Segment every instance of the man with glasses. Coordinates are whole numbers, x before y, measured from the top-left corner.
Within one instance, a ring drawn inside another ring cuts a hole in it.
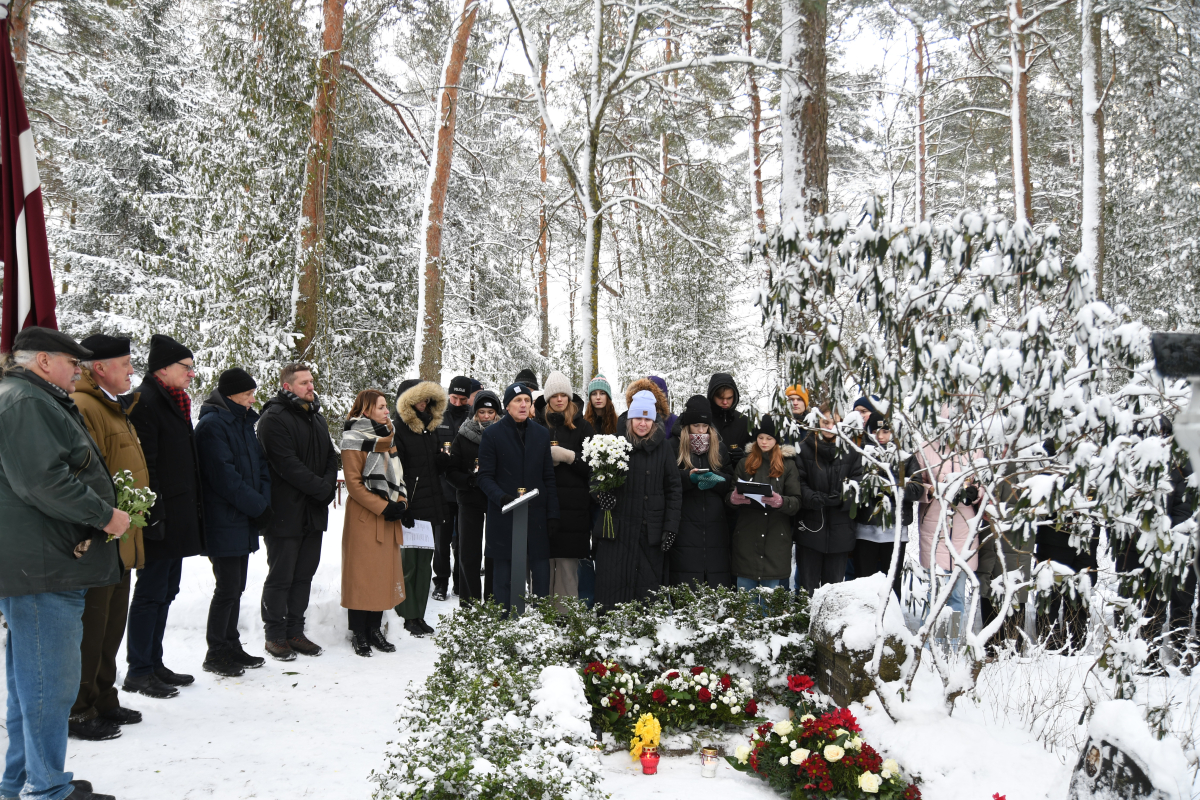
[[[139,400],[129,416],[137,431],[145,457],[151,489],[158,497],[147,516],[147,525],[143,530],[145,565],[138,573],[127,623],[127,659],[129,666],[122,689],[157,698],[173,697],[179,693],[176,687],[191,685],[194,676],[175,673],[163,664],[163,641],[170,604],[179,592],[183,558],[201,554],[203,543],[199,470],[194,441],[190,398],[186,391],[195,373],[192,351],[168,336],[156,333],[151,339],[146,377],[138,388]]]
[[[117,544],[109,539],[126,533],[130,516],[116,508],[117,498],[108,467],[70,395],[80,377],[80,359],[91,359],[92,353],[58,330],[28,326],[15,337],[11,362],[0,385],[0,591],[0,610],[7,623],[4,672],[7,684],[7,748],[0,797],[71,798],[75,800],[113,800],[110,795],[93,794],[91,785],[64,771],[70,709],[78,693],[81,673],[80,658],[86,591],[119,583],[121,575]]]

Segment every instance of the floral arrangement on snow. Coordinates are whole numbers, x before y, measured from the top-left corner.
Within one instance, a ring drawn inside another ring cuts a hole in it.
[[[737,770],[757,774],[776,790],[795,800],[880,798],[884,800],[920,800],[920,788],[904,779],[899,766],[893,759],[885,759],[860,737],[861,729],[852,713],[848,709],[838,708],[818,714],[811,697],[813,682],[808,676],[789,676],[789,688],[796,698],[789,705],[802,711],[791,720],[759,725],[751,735],[749,744],[740,745],[727,761]]]
[[[701,666],[672,669],[644,680],[638,673],[625,670],[619,663],[594,661],[583,669],[585,694],[593,708],[593,722],[602,731],[609,732],[622,742],[634,735],[634,721],[641,711],[651,713],[668,729],[689,730],[698,726],[717,727],[733,724],[741,726],[753,721],[758,713],[758,705],[752,694],[751,681]]]

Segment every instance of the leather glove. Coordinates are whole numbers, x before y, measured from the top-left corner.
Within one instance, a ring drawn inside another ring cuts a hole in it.
[[[382,514],[383,517],[386,521],[393,522],[400,520],[405,514],[407,507],[406,503],[399,501],[388,503]]]
[[[783,503],[783,496],[777,493],[776,493],[764,498],[763,501],[769,507],[777,509],[781,507]]]
[[[553,538],[558,536],[560,529],[560,520],[551,518],[547,520],[547,528],[549,537]]]
[[[407,511],[400,517],[403,528],[414,529],[416,521],[411,511]]]
[[[269,504],[262,513],[251,521],[254,529],[260,531],[268,527],[275,515],[272,508]]]
[[[615,508],[617,501],[615,494],[611,492],[601,491],[595,494],[597,503],[602,510],[606,511],[610,511]]]
[[[517,499],[517,496],[509,494],[504,494],[501,499],[501,506],[505,506]]]
[[[676,538],[676,532],[670,531],[664,531],[662,537],[661,548],[663,552],[668,552],[673,545]]]
[[[556,445],[551,445],[552,458],[555,464],[563,463],[570,464],[574,463],[576,455],[573,450]]]
[[[707,490],[726,482],[723,476],[710,472],[701,474],[693,474],[693,477],[698,477],[698,485],[701,490]]]

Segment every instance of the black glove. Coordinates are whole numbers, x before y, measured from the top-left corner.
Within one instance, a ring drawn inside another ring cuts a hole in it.
[[[975,505],[979,500],[980,493],[977,485],[971,485],[961,492],[957,500],[957,504]]]
[[[272,508],[269,504],[262,513],[251,521],[254,529],[260,531],[268,527],[274,517],[274,513]]]
[[[406,512],[400,518],[401,522],[404,528],[412,529],[415,528],[415,521],[416,521],[411,512]]]
[[[560,529],[560,520],[551,518],[547,520],[548,536],[553,538],[558,536]]]
[[[606,491],[601,491],[596,493],[596,500],[601,510],[610,511],[614,509],[617,503],[616,494]]]
[[[337,481],[335,480],[333,485],[331,488],[329,493],[323,501],[322,505],[327,506],[334,501],[337,495]]]
[[[394,522],[400,520],[404,516],[407,509],[407,504],[400,502],[395,502],[389,501],[382,514],[385,521]]]
[[[670,531],[664,531],[662,537],[661,548],[663,552],[669,551],[673,545],[676,538],[676,532]]]
[[[843,500],[839,495],[832,494],[825,496],[824,503],[826,507],[836,508],[843,504]]]
[[[505,506],[517,499],[517,497],[509,494],[504,494],[501,499],[501,507]]]

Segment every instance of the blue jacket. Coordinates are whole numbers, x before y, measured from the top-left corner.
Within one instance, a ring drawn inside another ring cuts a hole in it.
[[[518,496],[518,488],[539,489],[539,495],[529,505],[527,554],[530,560],[549,559],[548,519],[559,519],[559,509],[549,431],[530,418],[527,423],[523,445],[516,423],[507,415],[483,431],[479,451],[478,486],[488,498],[485,556],[509,562],[512,557],[512,512],[506,515],[501,512],[504,495]]]
[[[251,523],[267,509],[271,495],[268,462],[255,433],[256,412],[228,401],[215,389],[203,403],[195,430],[195,440],[202,480],[206,554],[210,557],[230,557],[247,555],[258,549],[259,530]]]

